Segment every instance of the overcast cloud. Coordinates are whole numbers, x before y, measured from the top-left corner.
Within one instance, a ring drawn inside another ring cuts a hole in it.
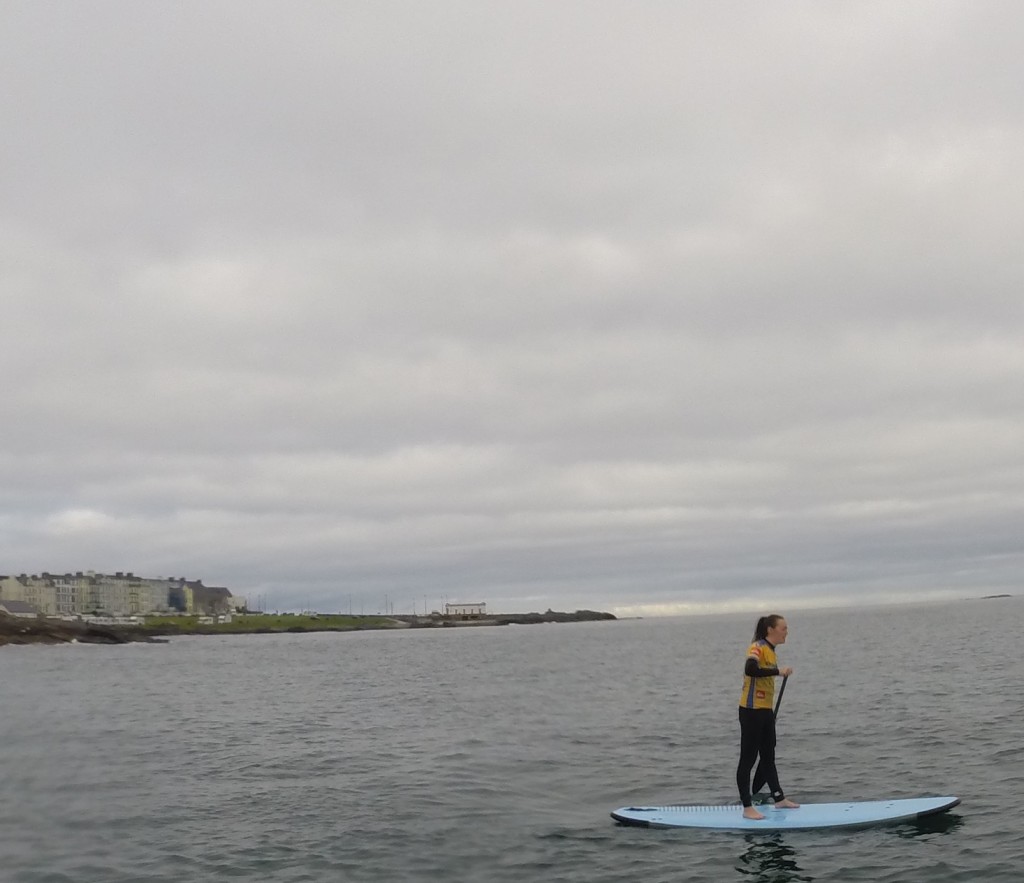
[[[198,578],[281,609],[381,610],[386,596],[399,613],[452,601],[486,601],[492,611],[593,608],[651,614],[711,605],[760,607],[1018,591],[1024,559],[1024,258],[1024,56],[1019,52],[1024,10],[1017,2],[702,3],[624,2],[19,2],[0,0],[0,234],[0,407],[0,573],[95,569]]]

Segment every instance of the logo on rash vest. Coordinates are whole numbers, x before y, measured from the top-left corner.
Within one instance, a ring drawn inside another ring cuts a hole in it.
[[[758,690],[754,693],[757,699],[762,699],[766,698],[766,694],[764,690]]]

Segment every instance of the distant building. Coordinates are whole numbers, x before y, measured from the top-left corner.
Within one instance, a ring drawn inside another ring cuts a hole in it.
[[[86,610],[90,599],[90,590],[94,588],[96,582],[95,573],[86,574],[80,571],[74,574],[52,575],[44,572],[43,577],[49,579],[54,586],[56,601],[56,614],[61,615],[78,614]],[[91,594],[95,598],[95,590]]]
[[[56,590],[51,580],[37,575],[28,575],[23,573],[17,576],[0,576],[0,600],[25,602],[35,607],[37,611],[45,615],[54,615],[57,611],[57,601]]]
[[[176,611],[193,614],[219,615],[244,605],[244,599],[235,599],[226,587],[205,586],[201,580],[189,580],[185,578],[142,578],[131,572],[117,572],[112,575],[89,571],[77,573],[28,575],[0,575],[0,602],[19,602],[32,605],[40,614],[73,618],[80,615],[133,616]]]
[[[0,612],[16,617],[23,618],[37,618],[40,613],[39,609],[33,605],[25,602],[13,600],[0,600]]]
[[[182,578],[168,580],[168,602],[172,608],[186,614],[219,615],[229,613],[235,608],[230,591],[226,587],[205,586],[201,580],[189,580]]]
[[[486,603],[445,603],[445,616],[452,616],[466,618],[478,618],[486,615]]]

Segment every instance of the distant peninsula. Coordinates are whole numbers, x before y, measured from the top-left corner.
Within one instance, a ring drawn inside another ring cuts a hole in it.
[[[92,621],[88,617],[72,620],[43,617],[21,617],[0,613],[0,646],[10,644],[54,644],[69,643],[120,644],[136,642],[163,643],[170,637],[192,635],[267,634],[385,630],[396,631],[425,628],[457,628],[617,620],[614,614],[594,611],[557,612],[548,609],[545,613],[494,614],[483,617],[380,615],[374,616],[331,614],[245,614],[221,617],[175,616],[147,617],[135,623],[119,624]]]
[[[477,616],[445,616],[434,613],[430,616],[404,615],[390,617],[411,628],[422,628],[518,625],[613,620],[618,619],[611,613],[587,610],[578,610],[574,612],[557,612],[549,609],[543,613],[509,614],[493,614]]]

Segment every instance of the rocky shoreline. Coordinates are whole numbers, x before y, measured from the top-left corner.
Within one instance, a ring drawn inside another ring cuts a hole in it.
[[[273,634],[327,631],[400,630],[424,628],[476,627],[615,620],[614,614],[595,611],[582,610],[569,613],[549,610],[544,613],[510,614],[493,615],[478,619],[458,619],[451,617],[395,616],[387,617],[354,617],[355,625],[335,625],[328,616],[317,622],[304,621],[300,624],[267,627],[255,624],[250,628],[224,630],[215,625],[198,627],[186,633],[207,635],[228,634]],[[185,634],[179,630],[158,625],[122,626],[43,618],[22,618],[0,613],[0,645],[83,643],[93,644],[166,643],[169,636]]]
[[[0,645],[83,643],[94,644],[123,644],[135,642],[162,643],[166,641],[146,633],[143,629],[103,626],[90,623],[40,618],[29,619],[0,614]]]

